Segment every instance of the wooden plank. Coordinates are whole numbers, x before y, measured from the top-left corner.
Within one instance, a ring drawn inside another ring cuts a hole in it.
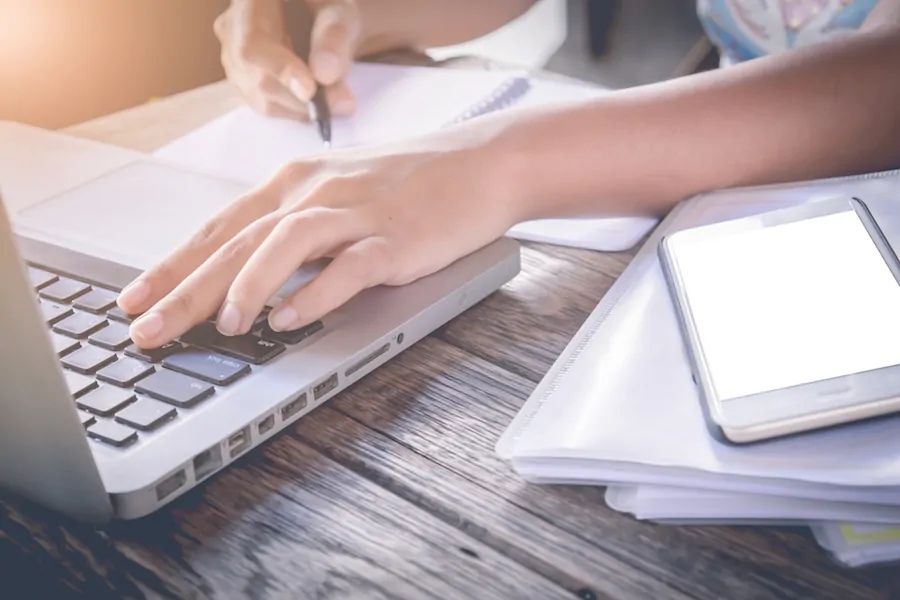
[[[402,598],[571,598],[570,593],[465,532],[327,458],[291,436],[282,436],[177,502],[176,506],[136,523],[117,523],[102,531],[58,520],[39,508],[16,502],[10,519],[21,526],[13,529],[6,520],[2,528],[13,543],[33,554],[38,544],[55,576],[96,598],[108,594],[173,598],[246,597],[322,598],[327,597]]]
[[[436,517],[564,587],[576,596],[622,598],[640,597],[676,599],[688,597],[646,576],[643,572],[601,551],[589,542],[560,529],[452,470],[333,409],[325,408],[313,419],[302,421],[296,426],[296,436],[325,455],[431,513]]]
[[[723,598],[877,598],[882,581],[854,571],[836,569],[807,534],[789,530],[684,527],[660,526],[637,521],[606,508],[600,487],[541,486],[524,484],[494,453],[493,445],[534,384],[438,340],[427,339],[417,344],[416,351],[399,356],[396,368],[381,369],[335,400],[333,406],[357,421],[479,485],[488,494],[507,501],[610,555],[691,596],[712,600]]]

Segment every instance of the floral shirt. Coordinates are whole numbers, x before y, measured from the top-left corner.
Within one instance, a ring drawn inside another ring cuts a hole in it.
[[[876,4],[878,0],[698,0],[698,15],[711,41],[719,48],[723,66],[851,34],[859,28]]]

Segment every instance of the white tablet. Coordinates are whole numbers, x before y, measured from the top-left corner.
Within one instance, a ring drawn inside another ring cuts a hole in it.
[[[678,316],[707,419],[724,441],[746,443],[900,412],[900,264],[863,201],[843,198],[818,202],[746,218],[679,231],[662,239],[659,255]]]

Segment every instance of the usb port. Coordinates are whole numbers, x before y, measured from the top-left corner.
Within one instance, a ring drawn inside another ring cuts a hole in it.
[[[270,414],[258,423],[257,428],[259,435],[262,436],[266,434],[274,428],[275,422],[275,414]]]
[[[222,453],[218,444],[199,454],[193,459],[194,477],[195,481],[200,481],[221,467],[223,463],[222,458]]]
[[[229,453],[231,458],[233,459],[247,450],[251,444],[251,434],[249,426],[232,435],[228,441]]]
[[[307,404],[307,394],[304,392],[281,408],[281,417],[283,422],[286,422],[303,410]]]
[[[313,392],[314,400],[318,401],[337,387],[338,380],[337,373],[331,375],[328,379],[315,386]]]
[[[156,486],[156,495],[158,501],[162,501],[183,486],[187,480],[186,470],[182,469],[177,472]]]

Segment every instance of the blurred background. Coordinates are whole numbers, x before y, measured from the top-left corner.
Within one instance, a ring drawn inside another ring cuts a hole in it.
[[[228,0],[0,0],[0,119],[14,120],[54,130],[223,79],[218,46],[211,23],[228,6]],[[714,65],[717,60],[696,17],[696,0],[540,0],[528,13],[502,29],[461,46],[429,49],[429,54],[439,59],[460,55],[477,55],[515,66],[547,69],[615,89],[657,81]]]

